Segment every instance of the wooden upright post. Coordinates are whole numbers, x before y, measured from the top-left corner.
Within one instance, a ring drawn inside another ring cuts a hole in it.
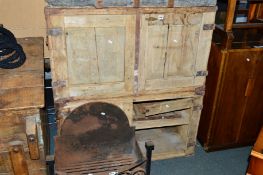
[[[236,0],[228,0],[228,4],[227,13],[226,17],[225,26],[224,28],[226,32],[231,31],[232,31],[233,22],[235,13],[236,4]]]

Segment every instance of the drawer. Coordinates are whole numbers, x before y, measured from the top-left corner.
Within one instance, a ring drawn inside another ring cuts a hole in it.
[[[178,125],[188,124],[190,119],[192,115],[193,99],[191,98],[187,98],[185,99],[164,100],[160,101],[138,102],[134,103],[133,108],[134,112],[133,125],[135,125],[137,129],[141,129],[157,127],[169,126]]]

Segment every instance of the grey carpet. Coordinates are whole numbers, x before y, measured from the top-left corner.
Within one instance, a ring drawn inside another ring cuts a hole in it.
[[[195,155],[187,157],[176,158],[172,159],[158,161],[154,161],[152,165],[152,171],[151,175],[245,175],[246,169],[248,164],[248,160],[252,147],[246,147],[213,152],[208,153],[204,151],[200,144],[197,144],[196,149]]]

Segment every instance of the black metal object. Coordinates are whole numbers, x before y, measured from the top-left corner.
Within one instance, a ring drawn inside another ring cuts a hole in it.
[[[51,71],[48,64],[45,64],[45,82],[44,80],[45,87],[44,91],[45,101],[45,108],[43,109],[44,117],[42,118],[42,122],[44,130],[46,137],[44,137],[45,141],[45,146],[46,160],[47,170],[49,175],[54,175],[54,148],[55,143],[54,142],[54,138],[57,134],[57,132],[56,111],[54,105],[52,86]],[[48,59],[45,59],[45,62],[48,62]]]
[[[146,175],[150,175],[151,170],[151,166],[152,152],[154,150],[154,146],[153,142],[150,141],[145,143],[146,153],[147,162],[146,163]]]
[[[45,138],[46,140],[46,150],[47,155],[54,155],[54,138],[57,134],[56,112],[54,105],[53,91],[52,88],[52,81],[51,77],[50,70],[49,68],[45,67],[45,82],[44,80],[45,88],[44,94],[45,98],[45,110],[44,108],[45,114],[45,118],[44,118],[42,123],[44,124],[47,137]]]
[[[7,69],[12,69],[20,67],[22,65],[23,65],[26,60],[26,56],[21,45],[18,44],[15,37],[12,32],[11,32],[3,27],[0,27],[0,68]]]
[[[129,122],[124,112],[118,107],[111,104],[99,102],[94,102],[83,105],[77,108],[67,117],[63,123],[60,131],[60,135],[56,137],[55,156],[55,170],[56,174],[73,174],[75,175],[80,174],[107,175],[111,174],[114,175],[149,175],[150,171],[151,153],[153,149],[153,145],[147,143],[147,154],[148,160],[146,161],[142,155],[138,145],[135,139],[135,128],[129,126]],[[147,161],[148,174],[146,173],[144,165]]]

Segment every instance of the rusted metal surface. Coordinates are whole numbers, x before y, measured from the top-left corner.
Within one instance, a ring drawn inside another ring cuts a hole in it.
[[[97,175],[104,174],[108,174],[112,172],[119,172],[120,169],[129,169],[130,166],[136,165],[137,162],[144,161],[135,139],[135,131],[134,127],[130,127],[127,117],[121,109],[111,104],[105,103],[97,102],[95,103],[90,103],[83,105],[72,111],[72,113],[67,117],[62,125],[60,135],[56,139],[55,157],[56,173],[59,174],[92,174]]]
[[[195,90],[195,94],[198,95],[204,96],[205,94],[205,86],[199,86],[201,87],[197,87]]]

